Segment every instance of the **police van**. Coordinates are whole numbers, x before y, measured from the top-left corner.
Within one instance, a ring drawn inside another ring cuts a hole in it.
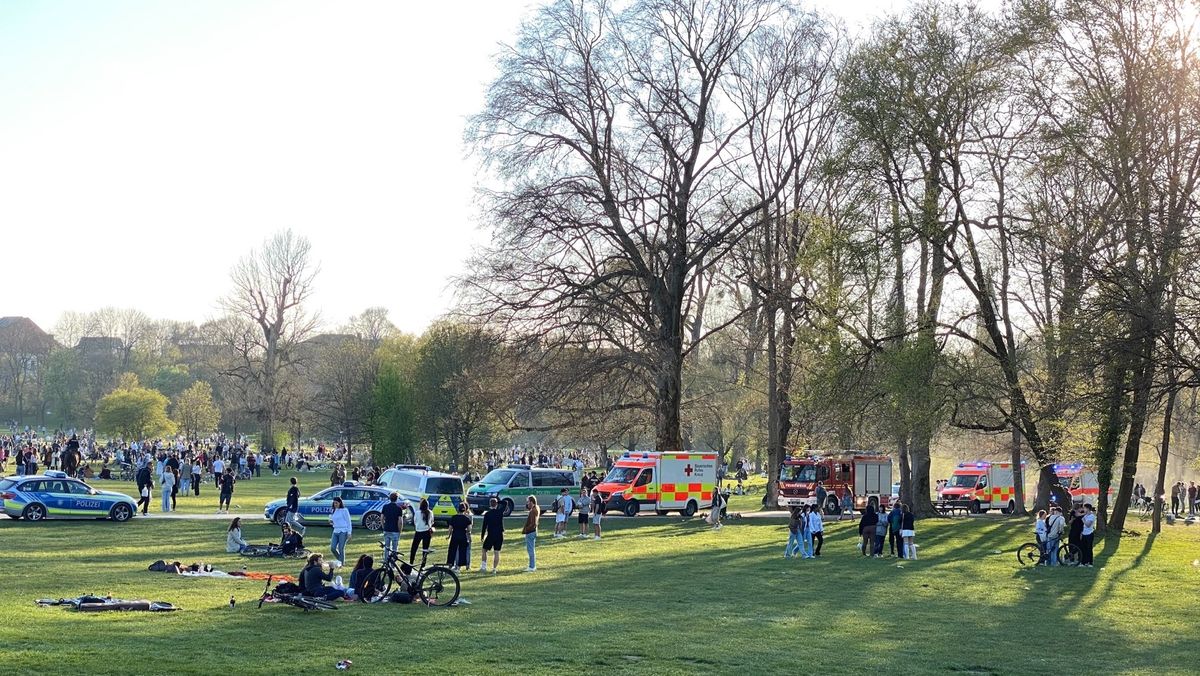
[[[409,502],[414,510],[418,508],[420,499],[426,498],[436,521],[446,521],[457,512],[457,507],[465,499],[463,482],[461,476],[433,471],[430,467],[421,465],[401,465],[384,471],[377,482],[381,486],[387,487],[399,493],[400,497]]]
[[[506,517],[514,511],[524,507],[526,499],[531,495],[535,496],[541,509],[551,509],[563,488],[567,488],[572,497],[579,496],[580,484],[572,470],[533,467],[523,464],[511,464],[502,468],[494,469],[470,488],[467,495],[468,503],[475,514],[481,514],[488,506],[491,498],[496,498]]]

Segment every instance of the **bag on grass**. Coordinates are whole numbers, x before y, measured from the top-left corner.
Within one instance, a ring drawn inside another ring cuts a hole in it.
[[[387,602],[406,604],[412,603],[413,599],[412,595],[407,592],[401,591],[397,591],[391,593],[387,598]]]
[[[290,582],[280,582],[274,589],[274,593],[287,594],[295,594],[299,593],[303,590],[298,584]]]

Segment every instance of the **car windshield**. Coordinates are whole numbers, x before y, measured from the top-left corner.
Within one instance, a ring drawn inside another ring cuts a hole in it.
[[[609,482],[623,484],[631,483],[637,476],[641,468],[637,467],[623,467],[617,466],[612,469],[605,478],[605,482]]]
[[[810,482],[816,482],[816,467],[813,465],[785,465],[780,467],[780,472],[779,481]]]
[[[463,491],[461,479],[455,478],[429,477],[427,481],[425,493],[432,495],[461,495]]]
[[[513,470],[499,469],[490,472],[481,479],[479,483],[491,485],[507,485],[512,477],[515,473]]]
[[[947,485],[950,488],[972,488],[976,486],[978,477],[980,475],[973,475],[955,474],[950,479]]]

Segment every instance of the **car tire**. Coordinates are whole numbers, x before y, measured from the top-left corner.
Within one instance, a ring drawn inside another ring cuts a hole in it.
[[[381,531],[383,527],[383,518],[381,512],[369,512],[363,516],[363,526],[370,531]]]
[[[876,512],[878,513],[879,509],[879,502],[877,497],[871,497],[868,501],[868,505]]]
[[[110,517],[114,522],[122,523],[132,518],[134,510],[127,504],[123,503],[115,504],[110,511]]]
[[[22,512],[22,516],[25,520],[32,521],[41,521],[47,519],[47,513],[46,509],[43,505],[36,503],[27,506]]]
[[[824,509],[825,515],[836,515],[840,513],[840,505],[836,496],[837,495],[831,495],[826,498]]]
[[[690,500],[682,511],[681,514],[686,517],[690,517],[694,516],[698,509],[698,505],[694,500]]]
[[[1014,500],[1010,500],[1009,502],[1007,514],[1012,515],[1017,514],[1017,508]]]
[[[640,504],[635,500],[629,500],[622,509],[624,515],[628,517],[636,517],[640,510]]]
[[[978,514],[982,513],[981,501],[975,499],[970,505],[969,511],[973,514]]]
[[[286,520],[288,512],[288,507],[280,507],[272,514],[272,522],[277,525],[281,526]]]
[[[513,501],[510,499],[505,499],[502,504],[503,514],[504,517],[508,517],[512,515],[515,507]]]

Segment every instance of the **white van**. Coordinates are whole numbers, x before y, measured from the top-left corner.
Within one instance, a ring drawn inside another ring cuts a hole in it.
[[[403,465],[385,470],[379,478],[378,484],[396,491],[401,498],[411,503],[415,510],[421,498],[426,498],[436,521],[446,521],[457,512],[457,506],[465,500],[465,493],[462,478],[456,475],[437,472],[426,466]]]

